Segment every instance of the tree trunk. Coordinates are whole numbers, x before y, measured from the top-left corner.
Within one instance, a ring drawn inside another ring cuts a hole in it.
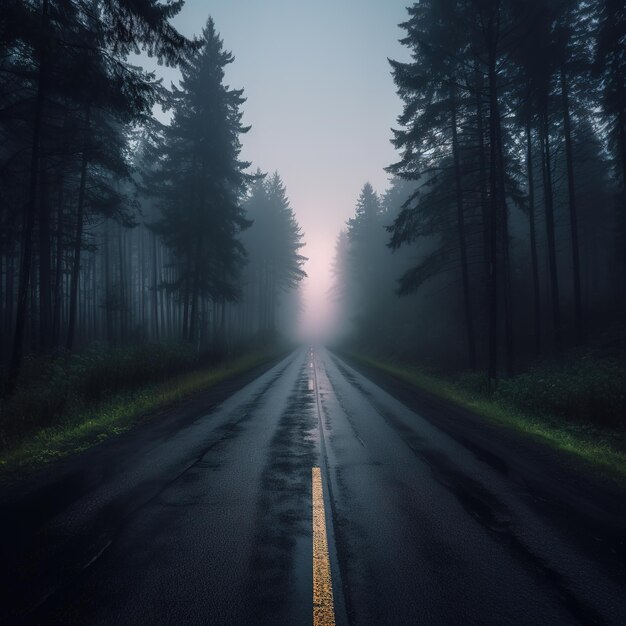
[[[138,280],[140,287],[140,289],[137,294],[140,308],[141,330],[141,335],[142,339],[148,337],[146,318],[147,318],[146,311],[147,298],[146,297],[146,282],[145,259],[145,225],[140,226],[137,234],[138,238],[138,253],[139,275]]]
[[[542,117],[542,162],[545,204],[545,212],[550,280],[554,333],[556,349],[560,351],[562,346],[559,287],[556,257],[552,180],[550,152],[549,130],[546,110],[544,109]]]
[[[94,338],[97,339],[101,336],[99,327],[97,299],[98,287],[97,280],[98,272],[97,272],[99,264],[95,252],[93,255],[92,293],[91,311],[93,332]]]
[[[226,353],[228,353],[228,345],[226,329],[226,304],[225,300],[222,300],[221,307],[221,319],[220,324],[222,336],[221,344]]]
[[[60,346],[61,311],[63,294],[63,267],[64,209],[64,176],[61,176],[58,202],[57,219],[56,247],[54,293],[52,332],[52,343],[57,350]]]
[[[105,294],[105,314],[106,318],[105,320],[107,339],[108,344],[111,346],[114,340],[113,320],[111,306],[111,299],[112,295],[111,284],[111,264],[110,241],[110,233],[109,220],[106,218],[104,225],[104,272]]]
[[[39,320],[39,343],[41,351],[45,353],[49,351],[52,336],[51,321],[52,312],[51,285],[51,258],[50,235],[50,208],[47,185],[47,175],[43,169],[40,173],[40,195],[38,204],[39,210]]]
[[[4,349],[5,335],[4,331],[5,313],[4,304],[5,300],[4,296],[5,292],[4,287],[5,283],[4,276],[4,271],[3,273],[6,258],[4,252],[2,241],[0,241],[0,362],[4,364]],[[3,220],[1,213],[0,214],[0,220]]]
[[[580,271],[579,239],[575,188],[573,164],[573,153],[571,137],[571,126],[569,109],[567,76],[563,66],[560,71],[562,100],[564,123],[565,145],[565,151],[567,171],[568,193],[571,237],[574,298],[576,337],[578,344],[583,343],[585,337],[582,306]]]
[[[82,155],[77,212],[76,230],[74,242],[73,260],[71,276],[69,317],[66,347],[68,351],[72,350],[75,337],[78,292],[80,269],[80,262],[84,221],[84,212],[88,157],[88,141],[90,121],[90,105],[88,104],[86,108],[85,124]]]
[[[199,277],[200,271],[197,265],[193,278],[193,287],[191,301],[191,310],[189,326],[189,336],[188,338],[191,343],[195,342],[197,333],[197,326],[199,314],[198,308],[199,302]]]
[[[157,252],[157,235],[153,233],[152,259],[153,263],[153,299],[154,333],[155,339],[159,340],[159,304],[158,275]]]
[[[512,376],[514,372],[515,353],[514,348],[513,313],[512,292],[512,275],[511,271],[508,220],[508,209],[506,200],[505,169],[503,150],[503,143],[499,111],[496,119],[497,125],[496,132],[498,156],[498,164],[497,168],[499,183],[499,204],[501,217],[502,239],[502,266],[505,336],[505,368],[508,377]]]
[[[184,279],[185,283],[184,290],[183,313],[182,328],[182,336],[184,342],[189,338],[189,310],[191,287],[190,289],[191,257],[192,256],[188,255],[187,264],[187,271]]]
[[[29,334],[28,338],[30,343],[30,350],[33,354],[37,352],[38,327],[37,322],[37,294],[38,286],[37,275],[34,273],[31,281],[29,290],[30,294],[30,303],[27,312],[27,318],[30,324]]]
[[[162,336],[167,338],[171,333],[171,321],[169,318],[169,297],[166,303],[165,289],[159,289],[159,305],[161,317],[161,323],[160,327]],[[160,246],[156,245],[156,237],[155,242],[157,253],[157,264],[160,271],[160,275],[163,276],[163,263],[162,256],[163,252]]]
[[[132,339],[134,327],[133,290],[134,275],[133,274],[133,252],[132,247],[133,231],[129,230],[122,230],[121,225],[119,230],[125,234],[121,239],[123,252],[120,277],[124,290],[124,308],[123,306],[125,332],[124,337]]]
[[[32,149],[30,165],[29,193],[23,222],[22,245],[16,314],[16,320],[11,360],[7,380],[7,394],[12,394],[15,389],[19,375],[22,359],[24,334],[28,301],[28,290],[30,282],[32,255],[32,242],[37,200],[38,178],[40,167],[40,148],[42,129],[45,91],[48,63],[46,51],[40,48],[39,55],[39,63],[32,142]],[[42,6],[41,29],[43,40],[47,41],[48,21],[48,0],[43,0]]]
[[[122,226],[118,222],[118,257],[119,297],[119,336],[122,342],[127,338],[127,332],[128,328],[127,323],[127,314],[126,310],[127,306],[126,289],[124,241]]]
[[[488,40],[490,45],[488,73],[489,105],[490,183],[489,222],[489,251],[488,300],[489,323],[488,342],[488,384],[490,392],[497,379],[497,300],[497,219],[498,209],[497,138],[497,124],[499,116],[497,94],[496,56],[492,33],[488,33]],[[489,30],[493,30],[493,25],[490,21]]]
[[[527,153],[528,202],[530,235],[531,257],[533,284],[533,300],[534,322],[535,348],[535,355],[541,354],[541,314],[540,291],[535,225],[535,208],[533,162],[532,157],[532,143],[530,123],[528,120],[526,127]]]
[[[5,314],[5,330],[7,337],[10,335],[13,325],[14,295],[15,257],[16,257],[13,243],[11,242],[7,251],[8,256],[6,265],[7,277],[6,275]]]
[[[474,331],[470,293],[469,277],[467,261],[467,252],[462,185],[461,181],[460,160],[457,131],[457,108],[454,90],[451,97],[452,107],[452,142],[454,165],[455,185],[457,212],[457,225],[459,240],[464,308],[468,356],[468,365],[471,370],[476,368],[476,355]]]
[[[615,55],[613,63],[614,81],[617,86],[617,91],[616,98],[618,103],[619,109],[616,120],[618,140],[619,144],[617,148],[618,154],[619,166],[621,170],[622,184],[622,239],[621,243],[622,253],[622,293],[624,306],[626,303],[626,95],[624,92],[624,79],[618,62],[619,56]]]
[[[485,274],[486,281],[488,282],[490,261],[489,256],[489,213],[487,183],[487,168],[485,154],[483,115],[482,94],[483,83],[481,74],[476,63],[475,69],[476,81],[476,116],[479,157],[479,176],[481,216],[483,231],[483,250]]]

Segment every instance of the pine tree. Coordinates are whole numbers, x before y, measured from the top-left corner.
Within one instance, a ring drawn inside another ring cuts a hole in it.
[[[267,180],[262,180],[260,172],[257,172],[258,180],[252,185],[251,192],[246,203],[247,216],[252,222],[251,228],[244,234],[242,241],[249,254],[248,279],[254,286],[258,306],[257,311],[259,326],[263,333],[275,333],[277,309],[281,295],[292,291],[306,275],[302,267],[307,258],[299,253],[304,245],[302,233],[288,199],[286,189],[277,171]]]
[[[249,164],[238,159],[241,150],[240,137],[250,129],[242,125],[240,108],[244,101],[242,90],[231,89],[224,84],[224,68],[235,59],[225,48],[210,17],[201,37],[202,46],[181,64],[182,81],[173,94],[173,118],[170,126],[165,128],[160,165],[154,178],[155,192],[162,195],[161,205],[162,217],[154,226],[177,261],[177,273],[170,286],[179,292],[183,301],[183,337],[192,341],[196,339],[202,297],[220,303],[236,300],[239,294],[237,279],[245,260],[245,251],[239,239],[239,233],[249,226],[242,204],[243,196],[252,176],[245,172]]]
[[[453,190],[455,242],[448,236],[448,221],[452,216],[445,215],[440,223],[445,244],[414,271],[405,274],[401,283],[400,293],[410,293],[416,290],[423,281],[442,270],[453,260],[453,250],[457,249],[462,288],[469,367],[476,367],[476,347],[470,285],[469,280],[467,223],[460,139],[460,122],[466,114],[464,110],[467,91],[462,85],[464,70],[459,60],[469,45],[459,28],[463,22],[463,16],[455,3],[433,1],[417,3],[409,9],[409,20],[401,25],[408,33],[401,42],[411,50],[412,60],[409,64],[391,61],[395,83],[404,102],[404,110],[398,121],[403,129],[394,131],[394,146],[403,151],[401,161],[388,168],[390,172],[411,179],[419,179],[427,171],[432,178],[429,184],[433,189],[440,180],[445,180],[445,186]],[[420,235],[406,231],[413,227],[420,229],[415,221],[407,219],[410,211],[421,212],[414,206],[406,209],[404,217],[396,223],[391,246],[395,248]],[[443,210],[448,199],[439,193],[434,211]],[[448,149],[452,154],[452,162],[442,157]],[[450,180],[447,169],[453,173]]]
[[[50,155],[55,136],[61,136],[62,149],[74,155],[72,141],[65,140],[72,123],[67,118],[78,110],[82,119],[79,135],[80,153],[77,223],[75,232],[74,265],[80,266],[80,251],[87,185],[86,181],[88,166],[86,132],[91,126],[91,109],[112,105],[116,111],[124,107],[135,113],[149,109],[153,100],[152,90],[140,72],[125,62],[127,54],[142,48],[170,64],[175,63],[183,52],[193,49],[194,44],[180,35],[168,22],[183,7],[181,2],[163,4],[157,0],[110,0],[99,2],[92,0],[43,0],[32,3],[9,2],[0,25],[0,46],[8,51],[6,60],[22,81],[24,89],[13,104],[21,98],[27,102],[31,117],[27,123],[29,164],[21,230],[21,259],[15,316],[16,320],[8,385],[9,392],[14,389],[21,363],[29,290],[32,286],[31,271],[35,251],[40,256],[40,334],[42,346],[51,333],[50,252],[50,232],[51,220],[49,196]],[[76,322],[77,271],[71,288],[72,309],[71,326]],[[105,75],[107,80],[123,84],[123,88],[107,83],[104,90],[98,80]],[[35,250],[33,237],[36,223],[39,227],[39,247]],[[112,96],[124,98],[123,102],[97,102]],[[68,336],[68,344],[72,345],[73,327]],[[34,305],[29,314],[34,323]],[[100,89],[89,92],[87,86]],[[59,233],[61,219],[56,225]],[[85,94],[91,100],[87,105]]]
[[[365,336],[380,331],[380,326],[382,299],[372,299],[371,294],[377,292],[383,285],[388,284],[381,261],[386,254],[385,246],[386,234],[384,226],[381,200],[368,181],[361,190],[356,203],[354,216],[347,221],[347,234],[350,246],[350,272],[352,277],[354,301],[359,329]]]

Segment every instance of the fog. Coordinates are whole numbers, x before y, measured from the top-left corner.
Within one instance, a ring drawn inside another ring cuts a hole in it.
[[[0,310],[2,363],[10,363],[11,388],[26,354],[52,356],[97,345],[182,344],[196,355],[229,356],[286,338],[334,344],[453,371],[487,371],[490,382],[571,350],[620,349],[626,298],[625,207],[626,148],[623,32],[611,25],[621,15],[612,3],[541,0],[482,2],[330,1],[311,3],[276,0],[99,3],[95,14],[86,0],[11,2],[3,17],[0,224]]]
[[[0,623],[414,624],[499,623],[626,623],[626,168],[626,11],[621,0],[2,0],[0,15],[0,496],[4,545]]]
[[[188,0],[173,23],[186,36],[197,35],[204,24],[209,10],[228,50],[233,52],[236,61],[227,67],[226,81],[230,86],[245,89],[244,121],[252,127],[243,140],[242,157],[266,172],[278,171],[286,186],[291,204],[305,235],[307,261],[305,268],[308,276],[303,282],[303,307],[297,323],[297,336],[303,340],[323,341],[337,328],[336,310],[328,296],[332,283],[331,266],[336,236],[352,213],[363,182],[368,179],[378,189],[386,187],[388,176],[383,169],[395,159],[394,150],[390,142],[390,131],[401,109],[401,101],[396,95],[387,58],[403,59],[409,55],[397,41],[402,33],[397,25],[405,19],[405,1],[350,0],[342,2],[328,0],[312,3],[293,2],[288,0],[216,0],[209,3],[199,0]],[[166,85],[178,79],[179,71],[161,66],[142,55],[140,63],[164,79]],[[157,116],[166,121],[168,116],[157,110]]]

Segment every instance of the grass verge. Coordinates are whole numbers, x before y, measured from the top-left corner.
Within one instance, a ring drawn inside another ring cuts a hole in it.
[[[168,380],[141,386],[136,389],[120,391],[89,406],[79,404],[70,408],[56,424],[45,427],[3,447],[0,451],[0,480],[12,480],[30,472],[52,461],[81,452],[95,445],[129,430],[138,423],[156,415],[161,411],[194,394],[270,361],[280,356],[281,352],[268,350],[253,352],[216,365],[179,374]]]
[[[626,434],[622,427],[603,427],[577,419],[569,420],[561,415],[539,409],[519,408],[512,399],[517,396],[509,392],[515,383],[511,383],[498,395],[489,396],[465,378],[451,379],[431,374],[418,367],[408,364],[390,362],[351,351],[348,356],[356,361],[384,372],[412,386],[486,418],[504,427],[512,429],[537,440],[567,455],[573,460],[582,461],[602,476],[611,478],[622,485],[626,484]],[[540,380],[547,389],[554,385],[544,373]],[[528,387],[529,374],[522,374],[519,378],[519,384]],[[623,403],[623,391],[620,399]]]

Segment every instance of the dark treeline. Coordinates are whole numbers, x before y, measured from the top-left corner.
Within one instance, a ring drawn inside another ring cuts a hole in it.
[[[485,367],[490,381],[502,373],[510,375],[536,357],[596,341],[601,333],[616,338],[623,329],[626,295],[626,18],[623,3],[610,0],[421,0],[408,9],[402,42],[412,53],[409,63],[391,61],[393,76],[404,106],[392,139],[401,159],[387,168],[393,176],[389,190],[379,199],[369,184],[364,187],[354,215],[337,242],[335,297],[340,299],[357,341],[365,341],[453,369]]]
[[[252,174],[240,157],[242,135],[249,129],[242,123],[243,92],[224,85],[224,70],[234,57],[226,51],[211,19],[198,39],[188,40],[169,24],[184,3],[153,0],[7,0],[0,15],[0,361],[7,365],[9,390],[14,387],[24,353],[53,355],[97,341],[120,345],[141,340],[184,340],[198,346],[198,350],[224,349],[275,329],[281,295],[292,290],[303,276],[302,236],[278,174],[266,181],[262,173]],[[159,62],[180,68],[182,79],[170,92],[154,76],[129,62],[129,55],[141,51],[158,58]],[[151,116],[156,104],[171,112],[171,123],[163,126]]]

